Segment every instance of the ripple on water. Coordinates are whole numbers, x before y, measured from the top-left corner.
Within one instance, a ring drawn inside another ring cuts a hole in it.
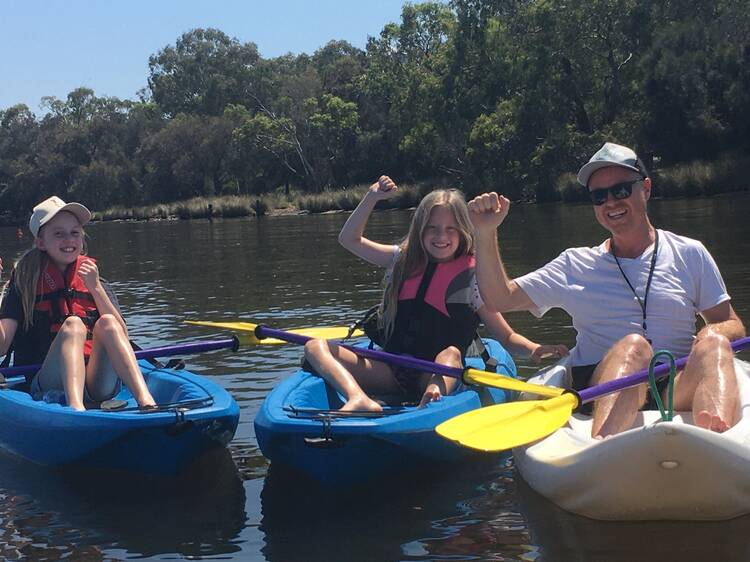
[[[296,345],[247,347],[236,353],[221,351],[185,357],[188,369],[216,380],[236,396],[241,411],[238,432],[226,452],[175,482],[159,483],[126,477],[64,475],[0,455],[0,557],[7,559],[59,558],[94,559],[211,557],[215,558],[323,561],[341,555],[360,561],[405,560],[655,560],[729,560],[748,551],[749,518],[714,524],[657,523],[641,524],[601,523],[569,515],[539,496],[518,478],[507,458],[496,456],[458,468],[429,470],[414,476],[396,474],[355,491],[323,490],[297,475],[269,465],[258,449],[251,423],[268,391],[298,368],[302,350]],[[91,253],[98,258],[103,276],[111,280],[125,313],[133,340],[143,347],[227,337],[225,332],[186,325],[185,319],[242,320],[279,327],[345,326],[379,300],[382,272],[347,254],[335,241],[346,214],[257,220],[174,221],[91,225]],[[655,225],[704,241],[721,268],[736,311],[745,319],[750,318],[750,261],[743,259],[750,249],[749,197],[654,202],[650,203]],[[512,276],[525,273],[557,255],[564,248],[598,243],[605,238],[587,206],[516,206],[503,229],[503,253]],[[575,336],[568,315],[553,310],[540,321],[526,312],[506,315],[516,331],[540,342],[573,345]],[[376,239],[395,243],[406,230],[410,213],[375,213],[367,230]],[[29,245],[16,242],[14,229],[0,228],[0,254],[8,264]],[[519,359],[519,373],[529,375],[537,366]]]

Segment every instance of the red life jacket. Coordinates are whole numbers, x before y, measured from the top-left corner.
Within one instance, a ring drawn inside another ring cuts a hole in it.
[[[95,260],[86,256],[79,256],[76,261],[67,267],[64,276],[56,265],[50,259],[45,259],[38,279],[34,309],[36,313],[45,313],[49,319],[49,327],[52,338],[56,335],[67,317],[74,316],[80,317],[87,329],[87,338],[84,349],[84,354],[88,357],[91,351],[92,343],[93,327],[100,316],[93,297],[78,274],[78,269],[83,260]]]

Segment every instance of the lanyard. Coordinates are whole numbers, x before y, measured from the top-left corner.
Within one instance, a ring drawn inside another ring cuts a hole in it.
[[[655,229],[655,239],[654,248],[651,260],[649,273],[644,295],[643,300],[639,296],[623,270],[615,252],[614,241],[612,237],[610,240],[610,249],[620,271],[628,286],[634,295],[642,311],[642,327],[644,337],[651,343],[647,336],[647,324],[646,322],[647,314],[646,310],[647,300],[653,276],[658,250],[659,239],[658,230]]]

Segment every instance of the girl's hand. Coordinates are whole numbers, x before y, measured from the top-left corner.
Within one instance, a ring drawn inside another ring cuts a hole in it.
[[[434,401],[438,401],[442,398],[442,394],[438,385],[434,384],[429,384],[425,390],[421,400],[418,407],[423,407],[429,403]]]
[[[82,279],[85,285],[90,292],[93,292],[99,284],[99,276],[98,269],[95,263],[91,260],[83,259],[78,269],[78,274]]]
[[[509,211],[510,205],[510,200],[494,192],[480,195],[471,200],[468,204],[470,219],[474,227],[478,231],[495,231],[505,219]]]
[[[395,196],[398,190],[398,187],[390,177],[383,175],[378,180],[370,186],[368,194],[375,197],[378,200],[383,200],[391,198]]]
[[[541,360],[549,358],[560,358],[570,355],[567,346],[560,344],[557,345],[538,345],[531,354],[531,358],[535,363],[539,363]]]

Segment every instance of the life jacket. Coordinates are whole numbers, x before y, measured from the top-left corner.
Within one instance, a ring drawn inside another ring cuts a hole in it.
[[[45,259],[38,281],[34,308],[35,322],[40,313],[47,317],[50,335],[54,337],[59,331],[65,319],[71,316],[77,316],[82,320],[87,329],[87,337],[84,348],[84,355],[89,356],[91,352],[94,325],[100,316],[93,297],[78,274],[78,269],[83,260],[95,261],[89,257],[79,256],[76,261],[68,266],[64,274],[59,269],[51,260]]]
[[[387,352],[408,354],[426,360],[433,361],[439,352],[450,346],[456,346],[463,356],[475,338],[480,319],[471,306],[475,263],[474,256],[467,255],[448,262],[429,262],[423,271],[405,280],[399,290],[398,304],[393,331],[384,348]]]

